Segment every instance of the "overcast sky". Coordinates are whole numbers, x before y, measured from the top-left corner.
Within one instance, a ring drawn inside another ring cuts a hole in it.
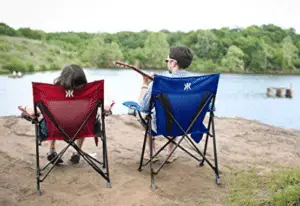
[[[29,27],[33,29],[40,29],[48,32],[59,31],[76,31],[99,32],[136,31],[145,30],[158,31],[162,29],[166,29],[172,31],[187,31],[199,29],[205,29],[227,27],[246,27],[254,24],[259,25],[272,23],[284,28],[293,28],[300,34],[300,0],[180,0],[182,1],[174,0],[106,0],[0,0],[0,22],[3,22],[15,28],[24,27]]]

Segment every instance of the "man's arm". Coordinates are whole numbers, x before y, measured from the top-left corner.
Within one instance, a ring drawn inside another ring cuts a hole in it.
[[[151,112],[149,111],[150,109],[150,102],[152,90],[152,87],[153,83],[151,82],[148,87],[148,88],[147,90],[147,86],[142,86],[139,98],[140,107],[140,111],[146,113]]]

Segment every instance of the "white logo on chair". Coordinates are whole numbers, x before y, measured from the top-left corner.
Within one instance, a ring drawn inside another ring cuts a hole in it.
[[[68,97],[71,98],[69,97],[74,97],[73,94],[73,90],[67,90],[65,91],[66,93],[66,97],[65,95],[66,99]]]
[[[185,83],[184,86],[184,90],[191,90],[191,83]]]

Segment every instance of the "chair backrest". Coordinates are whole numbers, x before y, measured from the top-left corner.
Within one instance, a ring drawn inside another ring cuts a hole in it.
[[[94,81],[95,82],[88,83],[81,88],[74,90],[67,90],[58,85],[34,82],[32,84],[34,105],[40,109],[45,120],[48,132],[48,136],[47,140],[52,140],[56,139],[60,140],[64,139],[68,139],[64,133],[72,139],[76,134],[76,138],[93,137],[95,136],[94,127],[95,129],[95,121],[98,107],[104,104],[104,80]],[[64,131],[62,132],[59,128],[60,128]]]
[[[174,78],[156,75],[154,76],[152,92],[152,102],[156,113],[157,135],[174,136],[179,136],[184,135],[184,131],[188,134],[195,132],[202,133],[207,132],[207,128],[203,124],[203,120],[209,108],[209,104],[215,99],[217,91],[220,74],[211,74],[202,76],[182,77]],[[193,127],[189,127],[192,123]]]

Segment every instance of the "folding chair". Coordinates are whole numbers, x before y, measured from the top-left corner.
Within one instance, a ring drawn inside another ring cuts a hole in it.
[[[33,82],[32,84],[33,90],[34,112],[35,113],[32,119],[32,123],[35,124],[36,138],[36,168],[37,194],[40,195],[40,183],[44,181],[59,160],[71,145],[89,165],[107,181],[107,187],[111,187],[109,172],[105,126],[104,99],[104,80],[88,83],[81,88],[74,90],[66,90],[62,87],[50,84]],[[62,140],[68,144],[57,156],[54,162],[50,162],[40,169],[39,152],[39,147],[41,143],[49,140]],[[81,138],[95,137],[96,146],[97,146],[99,136],[102,141],[103,145],[103,162],[98,161],[96,158],[83,151],[75,144],[75,140]],[[46,135],[42,135],[41,130],[41,125],[38,119],[37,107],[39,108],[43,116],[48,131]],[[97,109],[101,107],[101,121],[96,121],[97,118],[98,120]],[[100,165],[107,169],[105,172],[100,169]],[[48,168],[48,170],[43,176],[42,172]]]
[[[140,106],[135,102],[130,101],[122,103],[129,108],[129,114],[134,116],[138,115],[140,119],[139,122],[144,126],[145,130],[144,140],[142,148],[142,152],[140,160],[139,171],[144,167],[150,163],[151,177],[151,184],[152,188],[156,188],[154,179],[154,175],[158,174],[159,172],[176,149],[179,148],[199,162],[199,166],[203,166],[205,161],[212,168],[216,176],[216,184],[220,184],[220,180],[217,157],[215,128],[214,121],[215,102],[220,74],[213,74],[209,75],[178,78],[172,78],[163,76],[155,75],[153,80],[153,84],[149,110],[144,119],[140,110]],[[155,172],[153,164],[153,159],[170,143],[176,144],[172,151]],[[159,135],[165,137],[168,141],[153,155],[152,146],[153,141],[152,137]],[[209,136],[213,140],[214,161],[214,166],[206,157]],[[150,136],[150,159],[144,163],[144,155],[147,138],[148,133]],[[197,157],[181,145],[184,139],[186,140],[199,157]],[[203,154],[195,144],[200,142],[204,134],[206,135],[204,150]],[[209,113],[209,119],[207,127],[203,124],[204,119],[207,113]],[[156,117],[156,131],[153,130],[152,119],[154,114]],[[173,138],[179,138],[178,144]]]

